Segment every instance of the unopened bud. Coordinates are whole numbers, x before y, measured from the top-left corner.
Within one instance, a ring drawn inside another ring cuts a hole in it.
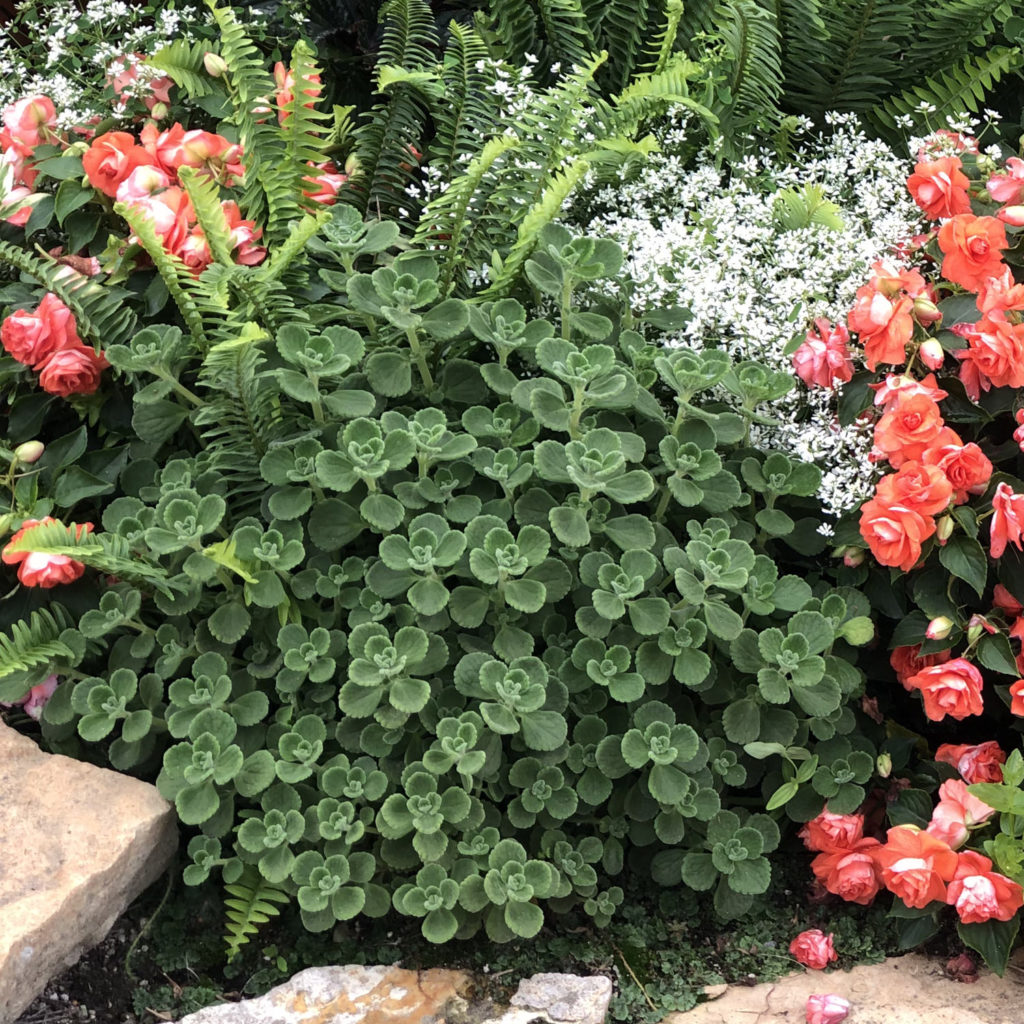
[[[997,628],[993,625],[983,616],[978,614],[974,614],[969,621],[966,632],[969,642],[973,643],[980,637],[983,632],[990,634],[998,632]]]
[[[919,355],[922,361],[929,370],[937,370],[941,368],[945,360],[945,353],[941,345],[937,339],[929,338],[921,344],[919,351]]]
[[[222,76],[227,70],[227,63],[219,54],[212,52],[207,52],[204,56],[203,61],[205,70],[211,77],[218,78]]]
[[[0,537],[5,537],[11,529],[16,517],[12,513],[8,513],[0,516]]]
[[[892,758],[890,753],[881,753],[876,759],[876,772],[882,778],[888,778],[892,771]]]
[[[30,464],[36,462],[42,455],[45,449],[43,442],[36,440],[32,440],[21,444],[15,449],[14,454],[16,461],[21,463]]]
[[[860,548],[850,546],[836,549],[835,554],[836,557],[842,557],[845,566],[852,568],[860,566],[865,561],[865,551]]]
[[[996,215],[998,219],[1012,226],[1017,227],[1024,226],[1024,206],[1020,205],[1015,205],[1000,209]]]
[[[169,108],[167,104],[157,100],[150,109],[150,115],[154,120],[159,121],[167,117],[169,112]]]
[[[950,539],[955,527],[955,523],[952,517],[947,515],[937,521],[936,536],[940,544],[943,545]]]
[[[920,296],[914,300],[913,307],[913,314],[916,320],[924,326],[928,326],[941,321],[943,315],[934,302],[924,296]]]
[[[951,632],[954,625],[953,621],[947,616],[939,616],[930,621],[926,630],[926,638],[933,640],[942,640],[947,638]]]
[[[360,164],[358,158],[353,154],[346,159],[344,167],[344,171],[347,176],[351,177],[358,174],[360,171]]]

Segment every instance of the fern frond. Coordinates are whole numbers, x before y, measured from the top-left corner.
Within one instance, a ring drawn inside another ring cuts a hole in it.
[[[182,167],[179,171],[179,178],[191,202],[199,226],[203,231],[212,256],[218,262],[225,265],[233,264],[232,251],[234,247],[225,213],[221,204],[219,187],[209,175],[197,172],[194,168]]]
[[[531,0],[490,0],[489,11],[491,27],[501,46],[505,59],[512,64],[521,65],[527,53],[536,53],[536,37],[537,21],[535,7]]]
[[[293,224],[287,239],[272,251],[268,259],[256,269],[253,278],[259,283],[264,284],[277,280],[298,257],[304,254],[306,246],[310,239],[320,231],[324,224],[331,220],[332,215],[329,209],[322,208],[313,213],[305,214],[300,222]]]
[[[988,93],[998,81],[1010,73],[1024,68],[1024,53],[1017,47],[991,47],[984,55],[964,57],[956,66],[946,68],[886,102],[871,117],[884,128],[891,129],[896,125],[896,118],[905,116],[922,125],[931,120],[944,124],[946,116],[979,110],[984,104]],[[927,113],[920,111],[922,103],[928,108]]]
[[[621,89],[631,78],[636,68],[637,59],[643,41],[648,37],[650,0],[604,0],[600,5],[599,38],[601,48],[610,53],[607,68],[610,88]]]
[[[1010,14],[1015,5],[1003,0],[947,0],[929,9],[927,17],[921,19],[908,43],[905,53],[905,63],[923,71],[947,67],[969,52],[970,46],[987,46],[996,30],[996,22]]]
[[[892,83],[899,80],[906,41],[911,38],[919,20],[914,5],[896,0],[831,0],[822,13],[829,36],[803,66],[791,64],[788,69],[786,103],[789,110],[817,118],[831,110],[862,112],[872,109],[881,99],[892,92]]]
[[[611,122],[616,132],[630,137],[636,132],[640,122],[670,105],[684,106],[694,111],[711,128],[717,124],[718,118],[711,110],[689,97],[689,81],[703,72],[703,68],[682,54],[674,55],[663,70],[638,77],[620,94],[610,102]]]
[[[380,10],[380,19],[385,28],[378,53],[378,64],[393,65],[409,69],[420,69],[429,67],[434,63],[439,42],[430,5],[423,0],[387,0]]]
[[[827,45],[829,33],[821,12],[828,9],[828,0],[778,0],[776,7],[782,50],[782,63],[787,79],[786,90],[793,73],[816,63],[820,58],[820,53]]]
[[[537,202],[520,223],[515,244],[496,272],[488,289],[482,293],[481,298],[495,298],[506,293],[515,282],[523,266],[535,247],[542,229],[559,215],[565,201],[589,169],[589,164],[581,158],[573,161],[562,171],[556,174]]]
[[[232,960],[257,932],[260,925],[267,923],[271,917],[280,916],[280,908],[274,904],[288,904],[291,898],[283,889],[267,881],[255,865],[246,865],[237,881],[224,887],[229,897],[225,899],[225,939],[228,961]]]
[[[486,45],[478,33],[453,21],[449,27],[449,42],[445,52],[443,70],[444,96],[434,109],[435,135],[430,148],[430,162],[442,181],[451,181],[455,176],[457,162],[466,155],[478,151],[480,140],[493,130],[494,119],[492,105],[488,102],[490,89],[494,82],[494,74],[487,59],[489,55]]]
[[[597,47],[582,8],[581,0],[536,0],[538,15],[546,37],[550,60],[578,67],[583,66]]]
[[[758,5],[757,0],[731,0],[721,8],[722,19],[717,36],[722,45],[728,71],[729,103],[728,110],[719,111],[733,126],[770,122],[777,118],[777,102],[782,90],[781,46],[777,24],[773,14]]]
[[[235,497],[257,496],[263,488],[258,468],[259,461],[279,432],[280,416],[277,400],[278,391],[260,370],[264,359],[259,345],[267,339],[267,333],[256,323],[245,324],[238,336],[214,345],[207,353],[199,372],[198,383],[210,395],[206,403],[193,414],[193,421],[202,431],[204,450],[201,458],[204,468],[215,469],[226,478]]]
[[[211,94],[215,90],[204,67],[204,58],[210,47],[207,42],[191,42],[183,38],[176,39],[146,59],[146,64],[163,72],[167,75],[194,100]]]
[[[0,240],[0,262],[5,263],[34,278],[49,291],[55,293],[73,312],[79,337],[90,342],[98,349],[108,344],[123,344],[133,335],[136,325],[136,317],[129,307],[115,297],[100,283],[52,259],[42,257]]]
[[[52,604],[49,609],[40,609],[32,612],[28,620],[20,620],[11,625],[8,634],[0,634],[0,678],[19,672],[25,672],[58,659],[73,658],[74,654],[70,647],[58,638],[63,631],[74,624],[60,604]]]
[[[201,350],[207,349],[209,345],[201,312],[192,295],[190,286],[194,279],[192,274],[181,259],[167,251],[156,232],[151,220],[145,212],[132,204],[117,203],[114,210],[128,223],[139,243],[148,254],[165,285],[197,347]]]

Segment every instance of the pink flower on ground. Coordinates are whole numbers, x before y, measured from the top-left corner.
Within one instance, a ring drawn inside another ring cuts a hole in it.
[[[798,376],[810,387],[834,388],[837,382],[844,383],[849,381],[853,374],[853,363],[849,348],[849,332],[843,324],[833,326],[823,317],[815,320],[813,329],[808,331],[804,342],[796,351],[793,357],[793,364]]]
[[[960,780],[950,779],[941,785],[939,791],[939,800],[926,831],[955,849],[961,847],[968,839],[971,827],[984,823],[996,810],[970,794],[965,783]]]
[[[847,1018],[851,1005],[846,999],[835,994],[814,994],[809,996],[806,1005],[806,1024],[837,1024]]]
[[[802,932],[794,938],[789,947],[790,954],[796,958],[799,963],[811,969],[820,970],[825,968],[829,963],[838,959],[833,943],[833,937],[831,933],[827,936],[819,929],[810,929]]]

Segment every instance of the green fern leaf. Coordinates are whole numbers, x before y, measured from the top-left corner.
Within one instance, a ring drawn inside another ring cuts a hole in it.
[[[225,265],[233,264],[232,251],[234,247],[225,213],[221,204],[219,187],[209,175],[198,172],[193,168],[183,167],[179,169],[179,178],[192,204],[198,224],[204,234],[212,256],[218,262]]]
[[[167,75],[194,100],[211,94],[214,89],[204,65],[204,58],[210,47],[208,43],[200,41],[192,42],[185,39],[176,39],[146,59],[146,64],[163,72]]]
[[[61,633],[74,624],[61,605],[54,604],[48,609],[40,609],[32,612],[28,620],[20,620],[11,625],[8,634],[0,634],[0,679],[16,673],[23,673],[61,659],[71,659],[75,656],[71,648],[60,640]],[[5,699],[18,699],[13,694]]]
[[[228,961],[231,961],[258,931],[259,927],[280,914],[280,907],[274,904],[288,904],[291,899],[287,892],[263,878],[255,866],[246,865],[240,878],[234,883],[225,885],[225,891],[229,897],[225,899],[225,941]]]

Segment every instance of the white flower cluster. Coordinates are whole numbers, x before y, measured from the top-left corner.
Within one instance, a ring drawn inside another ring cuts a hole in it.
[[[121,111],[100,99],[110,64],[118,62],[120,71],[135,53],[150,54],[177,38],[191,39],[188,26],[206,15],[167,8],[147,17],[142,9],[119,0],[87,0],[83,5],[71,0],[36,0],[21,5],[21,11],[39,16],[31,28],[31,42],[28,46],[7,29],[0,28],[0,107],[26,96],[40,94],[48,96],[55,104],[59,128],[63,130],[118,115]]]
[[[871,263],[919,231],[920,214],[905,189],[910,164],[885,144],[867,137],[851,117],[834,115],[828,137],[805,137],[787,161],[767,149],[751,156],[727,173],[706,156],[689,163],[677,155],[687,137],[685,120],[663,133],[661,153],[652,156],[638,178],[598,190],[585,217],[577,217],[574,229],[615,239],[624,249],[637,314],[677,305],[687,311],[690,319],[680,330],[662,335],[665,345],[726,350],[737,360],[753,360],[777,370],[792,372],[792,360],[785,350],[819,317],[844,321],[858,287],[866,283]],[[792,395],[771,407],[775,425],[754,427],[753,442],[760,447],[788,452],[816,463],[824,471],[820,498],[824,511],[837,516],[871,495],[877,473],[869,459],[872,432],[862,426],[839,426],[833,393],[808,391],[797,381]],[[786,227],[779,211],[785,195],[812,185],[842,219],[842,230],[819,223]]]

